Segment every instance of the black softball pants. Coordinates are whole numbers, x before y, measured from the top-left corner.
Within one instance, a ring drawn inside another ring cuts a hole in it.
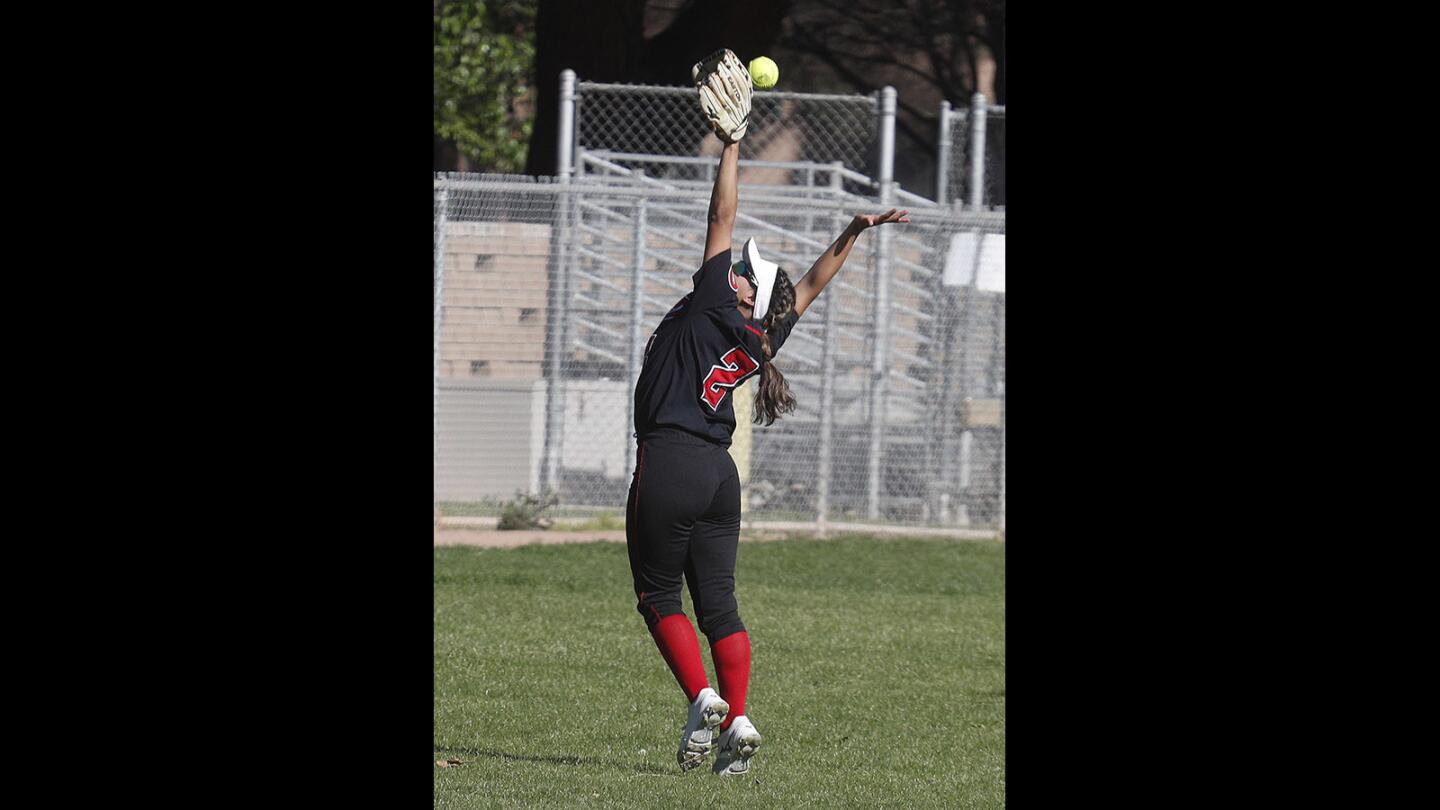
[[[638,610],[651,628],[665,616],[683,613],[681,595],[682,577],[689,587],[698,626],[711,643],[745,629],[737,610],[734,576],[740,524],[740,487],[737,469],[726,448],[679,430],[660,430],[642,439],[637,450],[637,465],[627,503],[626,536]]]

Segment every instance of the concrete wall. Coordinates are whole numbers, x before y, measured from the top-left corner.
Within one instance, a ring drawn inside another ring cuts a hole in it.
[[[517,491],[536,492],[544,443],[545,381],[442,379],[440,384],[438,454],[435,467],[435,499],[442,501],[473,501],[485,498],[512,499]]]

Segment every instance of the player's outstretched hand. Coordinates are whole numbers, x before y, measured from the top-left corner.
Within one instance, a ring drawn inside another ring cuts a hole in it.
[[[853,222],[862,230],[882,224],[891,223],[909,223],[908,210],[899,211],[893,208],[883,214],[873,215],[857,214]]]

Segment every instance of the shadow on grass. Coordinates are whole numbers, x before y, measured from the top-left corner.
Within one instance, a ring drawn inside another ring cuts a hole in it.
[[[459,757],[484,757],[509,761],[515,761],[612,769],[631,768],[640,773],[667,776],[683,776],[677,769],[669,769],[647,763],[638,765],[575,755],[525,755],[506,752],[472,748],[448,748],[435,747],[435,752],[440,755],[447,754]]]

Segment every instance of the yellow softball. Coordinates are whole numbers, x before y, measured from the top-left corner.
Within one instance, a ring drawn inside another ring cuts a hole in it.
[[[767,89],[774,86],[778,80],[778,67],[774,61],[767,57],[761,56],[750,61],[749,70],[755,87],[762,89]]]

